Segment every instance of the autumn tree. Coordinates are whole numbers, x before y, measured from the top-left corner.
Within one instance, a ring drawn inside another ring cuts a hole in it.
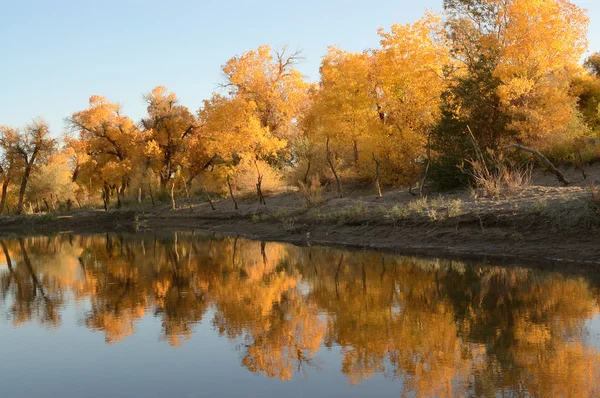
[[[24,206],[24,199],[27,187],[33,170],[41,163],[46,162],[51,153],[55,150],[56,140],[50,137],[49,127],[47,123],[41,119],[37,119],[25,127],[24,131],[19,134],[17,143],[15,149],[17,156],[22,161],[23,167],[19,192],[17,208],[17,213],[22,213]]]
[[[252,176],[249,185],[256,184],[259,177],[255,174],[254,169],[260,174],[270,168],[270,163],[285,146],[287,141],[275,137],[269,128],[263,126],[256,113],[256,105],[237,96],[227,97],[216,94],[209,100],[205,101],[198,114],[199,120],[202,126],[202,134],[207,134],[206,151],[222,165],[226,167],[226,174],[231,177],[240,171]]]
[[[548,148],[581,133],[577,126],[576,98],[570,90],[571,77],[580,70],[579,61],[586,47],[587,18],[582,10],[566,0],[550,0],[542,2],[534,0],[445,0],[444,6],[448,16],[447,27],[453,61],[448,67],[449,87],[443,95],[442,118],[434,132],[433,145],[440,155],[436,161],[439,179],[445,179],[452,185],[459,173],[456,164],[469,155],[473,147],[467,127],[471,129],[480,148],[497,149],[509,142],[525,143],[542,148]]]
[[[77,185],[72,179],[72,175],[69,168],[68,161],[68,153],[62,150],[49,156],[47,162],[39,167],[35,174],[32,175],[27,191],[27,198],[41,210],[42,202],[48,212],[57,210],[57,205],[69,209],[74,202]]]
[[[305,105],[307,84],[295,66],[302,58],[299,51],[289,53],[286,47],[273,51],[270,46],[261,46],[257,49],[245,52],[241,56],[232,58],[223,66],[222,71],[225,78],[223,85],[228,91],[228,95],[236,98],[252,106],[253,111],[263,128],[268,128],[270,133],[275,137],[289,141],[296,134],[295,123]]]
[[[584,123],[590,128],[592,132],[597,134],[600,130],[600,54],[594,53],[587,58],[584,64],[588,72],[575,77],[572,84],[572,90],[578,97],[578,107]]]
[[[226,95],[215,95],[203,105],[199,112],[199,116],[207,141],[212,141],[219,145],[209,144],[213,149],[209,150],[212,159],[220,158],[227,166],[229,179],[235,174],[234,183],[242,191],[249,191],[253,187],[261,203],[265,203],[263,191],[278,180],[276,169],[290,162],[293,152],[292,143],[299,135],[298,121],[307,104],[307,84],[299,71],[295,69],[295,65],[301,58],[300,51],[289,53],[285,47],[274,51],[268,46],[262,46],[255,50],[248,51],[239,56],[231,58],[222,68],[224,79],[222,86],[226,90]],[[222,140],[226,135],[232,138],[229,142]],[[231,116],[225,116],[231,111]]]
[[[18,136],[17,131],[6,126],[0,126],[0,175],[2,178],[2,186],[0,196],[0,214],[4,211],[6,204],[8,187],[14,180],[18,166],[18,160],[16,148]]]
[[[381,123],[379,129],[375,130],[372,138],[367,141],[367,158],[370,151],[374,161],[378,159],[382,160],[386,181],[396,183],[411,184],[420,176],[422,165],[418,161],[427,157],[430,131],[440,118],[441,93],[446,89],[446,82],[443,75],[443,68],[450,62],[441,20],[437,15],[428,14],[417,22],[405,25],[393,24],[389,32],[380,29],[381,47],[374,52],[375,64],[373,74],[376,81],[376,105]]]
[[[359,53],[351,53],[343,51],[335,47],[330,47],[322,62],[320,69],[321,78],[319,95],[312,110],[318,114],[320,134],[314,137],[324,142],[329,138],[330,142],[345,148],[345,162],[358,167],[361,145],[368,136],[371,129],[371,124],[379,118],[375,105],[375,83],[371,78],[370,69],[372,61],[369,52]]]
[[[592,54],[586,59],[584,64],[587,69],[593,74],[597,77],[600,77],[600,52],[596,52]]]
[[[331,46],[321,64],[321,82],[313,97],[311,113],[303,120],[311,139],[322,142],[331,172],[337,175],[336,168],[350,170],[362,177],[370,177],[373,173],[378,180],[380,164],[382,181],[387,183],[406,184],[413,182],[418,178],[421,168],[418,159],[424,157],[428,131],[438,121],[440,94],[445,87],[442,70],[448,59],[440,19],[433,15],[428,15],[415,23],[406,25],[394,24],[389,32],[380,29],[381,46],[374,50],[357,53],[346,52]]]
[[[144,100],[147,105],[147,115],[142,121],[146,141],[145,154],[149,160],[149,166],[160,178],[160,185],[162,190],[166,190],[168,183],[178,170],[184,167],[186,160],[186,148],[198,126],[196,119],[186,106],[180,105],[176,95],[163,86],[157,86],[151,92],[144,95]]]
[[[86,177],[83,183],[87,183],[87,178],[95,186],[101,187],[104,201],[106,206],[113,191],[117,193],[118,204],[121,205],[121,199],[130,182],[132,172],[139,157],[138,148],[141,138],[139,130],[130,118],[122,114],[119,104],[109,102],[105,97],[94,95],[89,100],[90,108],[74,113],[68,120],[69,126],[78,133],[78,141],[72,139],[68,142],[73,154],[75,163],[73,173],[74,179]]]

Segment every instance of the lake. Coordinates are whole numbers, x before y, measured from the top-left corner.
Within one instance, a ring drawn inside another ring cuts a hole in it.
[[[600,272],[558,271],[553,266],[521,267],[403,256],[391,253],[322,247],[303,247],[195,232],[150,234],[61,235],[0,240],[0,397],[50,396],[55,397],[304,397],[495,396],[582,397],[600,396]]]

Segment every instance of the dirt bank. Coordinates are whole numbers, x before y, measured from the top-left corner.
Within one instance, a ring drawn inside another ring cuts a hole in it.
[[[304,224],[293,232],[280,223],[269,221],[254,221],[247,219],[220,219],[189,215],[185,217],[167,217],[153,216],[145,218],[145,229],[194,229],[239,235],[259,240],[291,242],[302,245],[341,245],[366,248],[393,250],[408,254],[412,254],[511,261],[527,261],[559,263],[567,262],[581,264],[600,265],[600,235],[596,232],[581,236],[571,233],[548,233],[541,231],[526,233],[519,233],[517,228],[509,226],[490,226],[480,230],[479,221],[467,221],[460,223],[457,230],[456,225],[423,223],[408,223],[404,225],[366,224],[360,225],[314,224]]]

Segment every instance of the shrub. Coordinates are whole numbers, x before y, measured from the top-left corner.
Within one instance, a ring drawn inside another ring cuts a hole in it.
[[[281,177],[277,171],[267,163],[263,161],[257,161],[256,163],[252,160],[242,160],[236,168],[234,177],[231,180],[235,192],[242,195],[251,195],[256,194],[256,186],[258,179],[258,169],[262,177],[261,189],[264,194],[274,193],[282,189],[282,182]]]
[[[293,218],[282,219],[282,226],[286,232],[296,232],[298,228],[297,228],[296,224],[296,220]]]
[[[531,177],[533,168],[530,162],[520,164],[506,161],[501,154],[497,155],[492,151],[488,151],[488,161],[481,156],[476,160],[471,159],[467,160],[469,167],[461,166],[463,172],[471,177],[475,188],[478,194],[487,197],[512,196],[518,193],[531,184]]]
[[[314,206],[324,202],[323,195],[323,187],[317,176],[312,176],[308,184],[305,184],[301,181],[298,182],[299,188],[298,195],[304,206]]]

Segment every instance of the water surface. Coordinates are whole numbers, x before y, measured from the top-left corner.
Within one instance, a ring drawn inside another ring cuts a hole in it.
[[[295,397],[502,396],[577,397],[600,396],[600,334],[598,280],[584,274],[552,272],[538,268],[505,267],[435,259],[421,259],[391,254],[251,241],[240,238],[188,233],[167,233],[156,235],[63,235],[0,241],[0,397],[54,396],[69,397],[189,397],[206,396],[239,397],[284,396]]]

